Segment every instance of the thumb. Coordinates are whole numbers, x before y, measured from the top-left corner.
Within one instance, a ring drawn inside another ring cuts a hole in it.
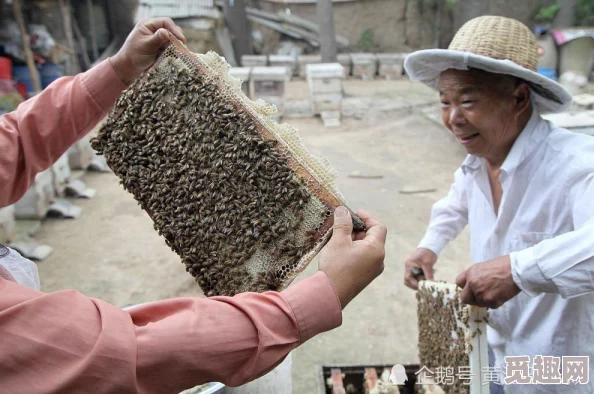
[[[147,47],[149,47],[153,50],[156,51],[162,48],[165,44],[169,42],[169,31],[163,28],[159,28],[147,41]]]
[[[352,218],[348,209],[343,206],[340,206],[335,210],[334,215],[333,233],[332,237],[333,239],[346,240],[352,241],[351,235],[353,230]]]
[[[434,278],[434,276],[433,265],[429,263],[422,263],[421,265],[421,269],[422,267],[425,278],[425,279],[429,280],[433,280]]]
[[[464,288],[466,284],[467,270],[465,270],[457,276],[456,281],[457,286],[461,287],[459,288]]]

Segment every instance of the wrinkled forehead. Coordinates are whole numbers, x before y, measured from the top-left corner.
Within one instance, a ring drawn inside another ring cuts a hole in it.
[[[475,69],[463,70],[449,69],[444,71],[440,74],[438,87],[439,86],[440,93],[458,93],[479,92],[483,93],[496,92],[501,92],[505,87],[514,85],[517,79],[511,76],[491,73]]]

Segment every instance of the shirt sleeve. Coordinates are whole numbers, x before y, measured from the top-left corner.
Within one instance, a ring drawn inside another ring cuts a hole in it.
[[[180,298],[152,303],[125,311],[99,300],[86,297],[75,291],[62,291],[45,294],[0,278],[0,370],[0,392],[46,393],[65,392],[124,393],[177,393],[205,382],[218,381],[230,386],[238,386],[263,375],[278,365],[290,351],[317,334],[340,326],[342,319],[340,302],[326,274],[319,272],[282,292],[246,293],[232,297]]]
[[[108,112],[125,87],[111,65],[110,60],[106,59],[95,67],[83,73],[58,79],[36,96],[20,104],[15,111],[3,115],[0,119],[0,181],[0,206],[6,206],[16,202],[23,196],[33,181],[36,174],[47,169],[79,139],[93,128]]]
[[[567,192],[567,202],[572,208],[574,230],[541,242],[532,247],[521,250],[510,254],[512,269],[512,275],[516,283],[524,292],[533,297],[543,293],[556,293],[567,299],[579,296],[594,291],[594,242],[593,238],[594,230],[594,168],[590,165],[586,165],[572,170],[573,176],[569,179],[565,188]]]
[[[432,208],[430,223],[427,230],[418,247],[428,249],[439,255],[443,249],[447,244],[458,236],[468,223],[468,209],[466,187],[464,180],[464,173],[460,167],[454,174],[454,181],[446,197],[443,198],[434,204]]]

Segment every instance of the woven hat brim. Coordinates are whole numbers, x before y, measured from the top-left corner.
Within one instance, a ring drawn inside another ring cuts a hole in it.
[[[542,114],[563,112],[570,108],[572,103],[572,95],[562,85],[547,77],[520,66],[509,60],[499,60],[467,52],[442,49],[429,49],[415,52],[407,56],[404,63],[404,67],[411,80],[421,82],[438,91],[439,76],[442,72],[449,69],[467,70],[471,68],[480,69],[491,73],[511,75],[521,79],[529,83],[533,93],[532,98],[535,108]]]

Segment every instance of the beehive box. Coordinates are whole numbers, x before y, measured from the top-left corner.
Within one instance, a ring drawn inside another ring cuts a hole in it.
[[[250,79],[251,67],[231,67],[229,70],[229,75],[242,81],[241,89],[246,96],[249,96],[249,87]]]
[[[311,97],[315,96],[320,93],[325,94],[329,93],[342,94],[342,81],[344,78],[344,67],[338,63],[322,63],[320,64],[311,64],[306,67],[306,71],[309,91]]]
[[[483,384],[482,378],[484,369],[489,367],[487,335],[488,311],[484,308],[480,308],[463,304],[460,299],[460,288],[453,284],[431,281],[421,281],[416,295],[418,300],[419,350],[419,360],[421,366],[434,373],[440,368],[453,368],[455,379],[447,384],[440,382],[441,389],[447,394],[489,394],[489,384]],[[469,372],[471,379],[460,379],[460,372]],[[426,378],[432,378],[430,374]]]
[[[344,74],[345,78],[347,78],[351,75],[352,69],[352,64],[351,55],[349,54],[338,54],[337,57],[337,61],[343,66],[344,70]]]
[[[250,79],[250,97],[256,100],[261,99],[267,102],[272,102],[277,108],[280,115],[284,114],[284,103],[286,96],[286,85],[291,76],[289,68],[285,67],[254,67],[251,72]]]
[[[343,97],[341,93],[319,93],[312,97],[311,98],[312,111],[315,115],[319,115],[323,112],[341,111],[341,106]]]
[[[69,154],[65,152],[51,167],[53,179],[53,183],[54,189],[57,195],[63,197],[65,194],[65,190],[71,176],[71,172],[69,162]]]
[[[263,55],[242,55],[241,60],[241,65],[244,67],[266,67],[268,64],[268,60],[267,56]]]
[[[34,181],[29,189],[25,194],[14,206],[16,219],[43,219],[46,215],[52,202],[55,200],[55,193],[53,179],[52,168],[37,174]]]
[[[14,206],[11,205],[0,209],[0,244],[6,245],[11,242],[15,238],[16,234],[16,224],[14,214]]]
[[[176,253],[207,296],[235,294],[246,291],[283,290],[307,266],[329,238],[333,221],[333,211],[338,205],[348,205],[336,185],[336,174],[327,161],[308,152],[293,127],[270,120],[278,114],[272,105],[247,98],[240,88],[240,81],[228,75],[229,64],[214,52],[202,55],[190,53],[185,46],[172,36],[172,42],[151,69],[134,82],[117,101],[107,120],[92,143],[94,148],[105,157],[109,166],[152,219],[154,227]],[[353,215],[354,227],[359,230],[366,228],[361,220]]]
[[[403,66],[405,54],[377,54],[378,64],[379,62],[378,72],[379,76],[389,80],[398,79],[403,78]]]
[[[88,134],[84,136],[69,149],[68,154],[69,163],[70,169],[81,170],[86,170],[90,166],[93,161],[95,157],[95,152],[92,148],[90,142],[91,138],[92,137]]]
[[[352,71],[352,75],[363,80],[373,80],[377,72],[377,57],[375,54],[365,53],[351,53]]]
[[[299,56],[297,62],[298,60],[299,75],[302,79],[307,77],[306,69],[308,64],[316,64],[321,63],[322,59],[321,55],[319,54],[316,54],[312,55],[301,55]]]
[[[297,61],[296,57],[289,55],[269,55],[268,60],[270,67],[285,67],[289,68],[291,76],[296,74],[298,70],[297,67]]]

